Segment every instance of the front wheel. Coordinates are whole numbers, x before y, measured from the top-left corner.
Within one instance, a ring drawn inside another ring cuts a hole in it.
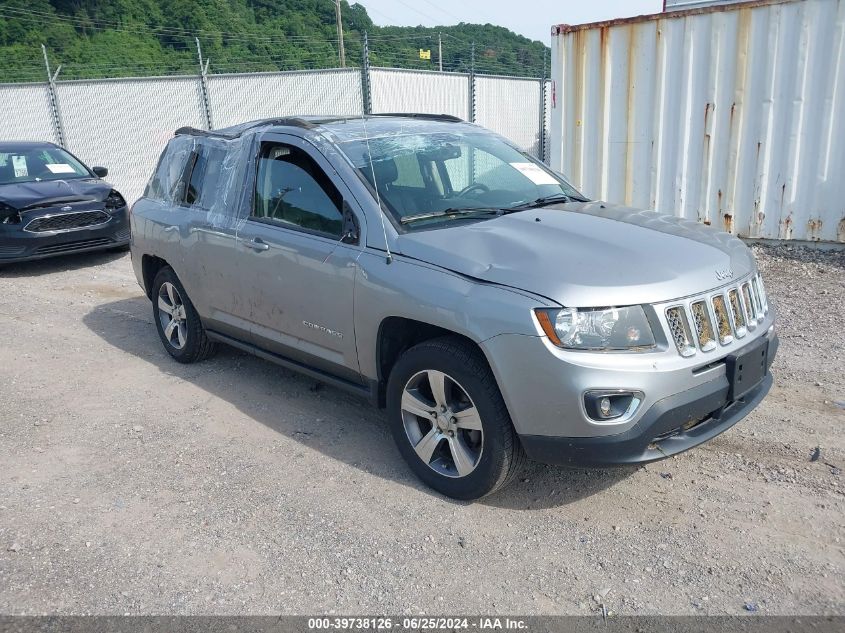
[[[468,342],[451,336],[421,343],[406,351],[397,362],[390,374],[387,390],[388,416],[392,434],[404,459],[422,481],[442,494],[456,499],[471,500],[488,495],[509,483],[521,469],[524,455],[494,377],[480,350]]]

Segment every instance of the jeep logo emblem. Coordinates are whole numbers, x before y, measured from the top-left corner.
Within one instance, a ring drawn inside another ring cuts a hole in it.
[[[722,280],[731,279],[734,275],[733,269],[728,268],[723,269],[717,269],[715,272],[717,280]]]

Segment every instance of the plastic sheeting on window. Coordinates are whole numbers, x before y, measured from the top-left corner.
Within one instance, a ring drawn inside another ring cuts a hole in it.
[[[207,213],[207,223],[212,226],[235,226],[245,220],[250,205],[242,204],[253,184],[244,187],[245,170],[251,161],[253,134],[232,138],[200,134],[177,134],[168,144],[161,156],[157,167],[143,194],[149,201],[159,203],[162,208],[177,212],[181,207]]]

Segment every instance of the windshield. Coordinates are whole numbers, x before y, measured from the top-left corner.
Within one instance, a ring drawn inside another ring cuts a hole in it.
[[[408,229],[459,219],[482,220],[496,215],[460,211],[491,209],[502,210],[521,208],[541,199],[584,199],[581,195],[561,177],[534,159],[522,153],[494,135],[482,133],[439,133],[396,135],[371,138],[369,144],[373,163],[370,167],[366,140],[354,140],[341,143],[342,148],[357,169],[371,185],[376,185],[381,200],[397,220]]]
[[[18,151],[0,151],[0,185],[51,180],[62,180],[78,178],[92,178],[91,174],[85,166],[61,148],[48,146],[37,147],[23,147]]]

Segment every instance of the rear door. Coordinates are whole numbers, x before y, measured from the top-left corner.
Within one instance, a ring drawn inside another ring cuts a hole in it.
[[[243,291],[248,303],[253,343],[262,348],[350,380],[360,382],[353,324],[353,292],[363,238],[344,241],[343,236],[352,216],[360,229],[362,216],[349,191],[320,152],[305,140],[285,134],[269,134],[262,138],[256,167],[255,192],[252,211],[238,234]]]
[[[244,318],[241,310],[240,275],[237,269],[239,252],[237,246],[237,207],[225,208],[217,199],[219,192],[218,183],[226,153],[225,147],[209,143],[196,144],[188,159],[181,189],[177,194],[178,222],[168,229],[179,233],[184,260],[183,268],[177,272],[208,329],[230,335],[243,340],[249,337],[250,322]]]

